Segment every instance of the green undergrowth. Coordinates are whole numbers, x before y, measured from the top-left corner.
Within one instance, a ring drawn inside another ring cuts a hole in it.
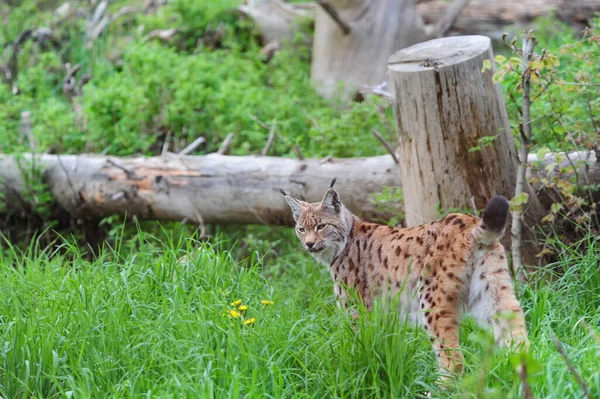
[[[230,398],[297,397],[381,398],[418,397],[430,391],[434,397],[505,398],[523,396],[516,365],[521,362],[521,354],[496,348],[487,330],[480,330],[468,319],[460,332],[466,360],[466,374],[447,392],[435,388],[436,368],[428,338],[423,331],[406,326],[397,313],[378,307],[371,313],[358,308],[360,317],[357,322],[335,307],[329,274],[305,254],[290,249],[290,240],[284,239],[272,249],[283,253],[267,265],[258,250],[243,260],[236,260],[236,245],[223,239],[197,246],[192,239],[159,239],[139,231],[135,241],[116,240],[115,248],[105,248],[94,262],[85,261],[78,249],[65,243],[53,252],[32,246],[24,252],[10,246],[0,252],[0,393],[5,398],[177,397]],[[599,341],[600,274],[597,263],[600,252],[597,242],[588,242],[586,251],[563,248],[564,259],[529,277],[535,283],[520,287],[531,341],[531,354],[526,357],[528,381],[536,397],[579,397],[583,394],[552,340],[556,337],[595,397],[600,394]],[[568,271],[549,280],[538,277],[569,263]],[[187,261],[178,261],[183,254],[188,254]]]
[[[14,95],[12,85],[0,84],[0,152],[11,153],[31,150],[29,143],[19,135],[22,111],[30,111],[36,151],[58,153],[103,152],[112,155],[160,155],[164,142],[170,142],[169,150],[177,152],[200,135],[207,141],[195,154],[216,151],[228,133],[233,133],[231,152],[238,155],[259,153],[265,145],[271,125],[275,125],[277,137],[270,151],[271,155],[294,156],[293,147],[298,145],[306,157],[350,157],[382,154],[386,152],[373,136],[370,129],[375,128],[391,137],[388,126],[391,110],[380,110],[386,103],[376,97],[362,103],[344,104],[321,98],[310,84],[310,26],[303,26],[270,61],[260,54],[261,44],[251,22],[233,11],[240,1],[231,0],[210,2],[190,0],[175,0],[148,14],[135,13],[112,23],[105,34],[92,43],[85,41],[85,20],[65,22],[52,15],[52,7],[34,12],[36,1],[29,0],[16,7],[0,6],[0,48],[16,38],[23,29],[48,25],[61,44],[60,50],[42,47],[30,41],[25,42],[18,56],[18,75],[15,84],[20,94]],[[81,102],[85,120],[80,120],[62,89],[66,63],[82,66],[75,77],[77,82],[86,74],[92,78],[83,88],[83,95],[75,100]],[[151,30],[176,28],[180,31],[172,40],[165,42],[147,38]],[[115,12],[127,2],[120,1],[111,2],[110,11]],[[215,43],[208,40],[216,35],[221,38]]]

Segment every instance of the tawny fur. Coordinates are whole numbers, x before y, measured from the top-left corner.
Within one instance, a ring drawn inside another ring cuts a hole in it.
[[[318,260],[328,267],[334,282],[334,290],[342,305],[346,306],[346,287],[356,289],[367,307],[371,307],[375,296],[400,294],[402,311],[408,313],[409,319],[425,327],[431,337],[443,377],[461,371],[463,358],[459,348],[459,322],[462,315],[470,314],[480,323],[492,326],[497,341],[505,346],[513,342],[528,342],[522,309],[515,295],[504,248],[499,242],[506,223],[508,204],[504,197],[493,197],[484,211],[483,220],[470,215],[453,213],[435,222],[411,228],[397,228],[362,221],[343,206],[336,191],[330,187],[321,202],[311,204],[285,196],[294,214],[297,235],[307,250]]]

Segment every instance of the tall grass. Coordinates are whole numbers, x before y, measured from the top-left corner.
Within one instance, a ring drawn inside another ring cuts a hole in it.
[[[139,232],[137,242],[119,243],[113,248],[106,248],[94,262],[86,261],[77,248],[66,244],[53,253],[33,246],[25,252],[9,247],[0,251],[0,395],[5,398],[196,397],[200,398],[417,397],[431,391],[434,397],[520,397],[522,388],[515,361],[520,355],[495,348],[488,333],[467,320],[461,331],[467,371],[448,392],[435,389],[436,363],[426,333],[405,325],[397,314],[378,307],[371,313],[358,308],[360,317],[356,322],[336,308],[327,271],[294,248],[295,242],[284,239],[276,246],[281,256],[267,260],[255,254],[242,263],[236,261],[227,242],[204,243],[183,263],[178,259],[191,251],[193,240],[160,239]],[[597,242],[588,241],[585,250],[572,251],[564,247],[562,263],[545,268],[544,272],[562,265],[566,271],[551,282],[531,276],[534,283],[521,288],[532,343],[528,380],[536,397],[581,397],[582,391],[566,367],[551,338],[557,337],[594,395],[600,395],[600,344],[599,339],[600,273],[597,266],[600,253]],[[231,303],[239,299],[249,309],[242,311]],[[236,318],[227,312],[234,309],[241,314]],[[271,300],[274,304],[262,304],[260,300]]]

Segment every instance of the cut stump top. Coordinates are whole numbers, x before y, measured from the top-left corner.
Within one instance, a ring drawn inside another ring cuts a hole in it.
[[[417,72],[429,70],[435,68],[441,68],[458,64],[478,56],[487,51],[491,48],[491,41],[489,37],[478,35],[473,35],[469,36],[459,36],[440,38],[431,40],[413,45],[403,49],[393,54],[388,61],[388,66],[390,70],[401,72]]]

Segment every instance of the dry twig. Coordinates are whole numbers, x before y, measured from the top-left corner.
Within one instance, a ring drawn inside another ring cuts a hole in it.
[[[456,21],[465,7],[470,3],[470,0],[454,0],[446,9],[446,13],[433,27],[436,37],[441,37],[445,36],[452,26]]]
[[[207,142],[205,138],[201,136],[196,139],[177,154],[180,155],[187,155],[194,151],[195,149],[205,142]]]
[[[271,125],[271,127],[267,141],[261,153],[262,156],[267,156],[270,149],[275,138],[275,134],[276,120],[274,120]]]
[[[21,139],[25,141],[26,140],[32,152],[35,152],[37,148],[37,144],[33,135],[32,130],[31,111],[23,111],[21,114],[21,125],[20,127]]]
[[[589,389],[587,385],[578,372],[572,362],[567,355],[565,350],[561,343],[557,338],[558,337],[553,336],[553,341],[556,348],[565,362],[570,373],[575,379],[584,392],[584,398],[591,399]]]
[[[515,192],[515,198],[525,192],[526,184],[526,174],[528,154],[532,136],[530,110],[531,105],[530,90],[530,77],[531,71],[529,65],[529,61],[536,43],[531,31],[526,31],[523,36],[522,61],[522,86],[523,92],[522,115],[522,122],[519,127],[521,132],[521,145],[519,151],[519,162]],[[511,231],[512,241],[511,243],[513,271],[516,273],[522,269],[523,219],[523,213],[522,209],[512,210],[512,224]]]
[[[218,154],[223,155],[229,150],[229,147],[233,138],[233,133],[229,133],[224,140],[221,145],[217,152]]]
[[[295,145],[294,145],[293,149],[295,153],[297,158],[300,160],[304,160],[304,157],[300,149],[300,148],[297,144]]]
[[[348,35],[351,31],[351,27],[347,22],[343,20],[336,9],[330,4],[328,0],[317,0],[316,2],[322,7],[324,11],[328,13],[333,20],[334,20],[345,35]]]
[[[523,399],[532,399],[534,398],[529,384],[527,378],[527,369],[526,364],[525,357],[526,356],[522,355],[521,364],[519,368],[519,375],[522,382],[523,388]]]
[[[371,130],[373,135],[379,140],[390,154],[396,164],[399,164],[399,160],[398,160],[395,152],[391,146],[376,129],[372,128],[374,129]]]

